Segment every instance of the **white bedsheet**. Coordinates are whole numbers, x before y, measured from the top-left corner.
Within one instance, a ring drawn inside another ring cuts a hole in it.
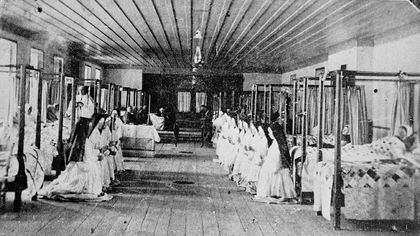
[[[128,124],[122,126],[122,136],[128,138],[147,138],[152,139],[156,142],[160,142],[160,138],[158,133],[156,129],[152,126],[144,125],[126,125]]]

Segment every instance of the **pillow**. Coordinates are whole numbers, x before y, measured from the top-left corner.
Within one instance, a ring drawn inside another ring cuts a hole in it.
[[[385,137],[376,141],[372,142],[371,146],[374,151],[378,154],[381,154],[387,156],[391,158],[398,158],[404,156],[406,152],[406,148],[404,143],[398,138],[394,136],[388,136],[390,137]]]

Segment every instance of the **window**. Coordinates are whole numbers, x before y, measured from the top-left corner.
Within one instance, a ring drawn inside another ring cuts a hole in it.
[[[199,113],[201,109],[201,105],[207,105],[207,94],[203,92],[197,92],[196,95],[196,112]]]
[[[101,70],[99,69],[95,69],[95,79],[97,80],[101,80]]]
[[[54,73],[59,74],[64,72],[64,60],[63,58],[54,56]]]
[[[91,73],[92,71],[91,72],[91,67],[87,65],[85,65],[84,72],[84,79],[92,79]]]
[[[128,92],[127,90],[123,90],[121,93],[121,102],[120,100],[121,107],[127,108],[126,107],[128,106],[127,102]]]
[[[325,67],[323,67],[315,69],[315,77],[319,78],[319,77],[324,75],[325,73]]]
[[[296,80],[297,76],[296,74],[291,74],[290,77],[290,84],[293,84],[293,81]]]
[[[0,80],[2,84],[0,87],[0,122],[5,122],[5,124],[11,124],[14,115],[17,114],[18,102],[18,81],[15,76],[15,73],[11,72],[11,73],[5,71],[14,71],[16,68],[9,67],[11,68],[2,68],[2,72],[0,72]],[[0,38],[0,65],[16,65],[17,49],[17,45],[15,42],[7,40]]]
[[[181,112],[190,112],[191,102],[191,93],[189,92],[178,92],[178,111]]]
[[[44,55],[42,51],[37,49],[31,48],[30,53],[30,65],[34,67],[36,69],[43,69],[43,65],[44,63],[43,59]]]
[[[31,78],[26,81],[26,89],[27,93],[26,98],[26,102],[30,104],[32,107],[34,111],[37,106],[38,100],[38,94],[39,76],[39,72],[37,71],[31,71],[30,77]],[[42,51],[37,49],[31,48],[30,51],[30,64],[33,68],[38,69],[42,69],[43,67],[43,53]],[[42,115],[47,113],[46,112],[46,106],[45,108],[42,112]]]

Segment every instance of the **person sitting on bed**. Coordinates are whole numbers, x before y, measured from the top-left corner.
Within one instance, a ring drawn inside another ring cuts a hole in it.
[[[131,106],[127,107],[127,110],[125,116],[125,123],[128,124],[134,124],[135,122],[135,115]]]
[[[58,120],[58,118],[55,112],[55,108],[54,105],[48,105],[47,108],[47,112],[46,119],[47,117],[47,122],[53,123],[54,122],[57,120]]]
[[[350,129],[348,125],[346,125],[343,127],[341,141],[341,146],[345,146],[347,144],[351,143]]]
[[[342,147],[350,143],[351,143],[351,139],[349,125],[345,125],[342,130],[341,143],[341,145]],[[315,126],[312,130],[312,137],[313,135],[316,139],[317,141],[318,135],[318,126]],[[334,148],[334,145],[329,143],[325,143],[325,139],[323,142],[323,147],[321,148]],[[316,147],[317,145],[317,143],[313,143],[315,144],[309,144],[308,146]]]
[[[410,151],[414,149],[416,138],[413,134],[413,129],[408,125],[402,125],[398,127],[398,132],[395,136],[401,140],[404,144],[406,148],[407,151]]]
[[[146,124],[148,119],[148,114],[147,105],[146,107],[145,105],[141,107],[138,113],[137,120],[138,124],[143,125],[141,124]]]
[[[166,112],[164,107],[160,107],[158,111],[156,113],[157,116],[164,117],[166,116]]]

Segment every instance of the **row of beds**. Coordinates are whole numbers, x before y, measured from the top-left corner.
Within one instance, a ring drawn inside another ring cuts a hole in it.
[[[29,125],[25,127],[24,158],[24,164],[27,183],[27,188],[22,193],[24,197],[33,198],[41,188],[44,182],[45,177],[53,175],[52,165],[54,157],[58,155],[57,145],[58,131],[58,121],[51,123],[42,123],[41,134],[41,141],[40,148],[38,148],[34,145],[35,135],[35,126]],[[5,194],[3,190],[6,182],[10,183],[15,181],[19,168],[19,164],[16,156],[17,148],[17,141],[13,147],[5,148],[0,151],[0,180],[1,206],[5,207]],[[63,119],[63,140],[65,141],[69,139],[71,130],[71,119]],[[9,130],[5,132],[12,132],[11,136],[17,136],[17,130]]]
[[[342,147],[342,176],[344,201],[342,202],[344,218],[348,219],[361,220],[406,220],[415,221],[420,220],[420,148],[408,152],[403,144],[397,137],[384,137],[369,144],[355,145],[348,144]],[[316,146],[317,141],[315,137],[308,135],[308,145],[306,151],[306,158],[302,165],[302,150],[301,143],[302,137],[297,138],[297,146],[293,146],[293,136],[287,136],[291,156],[293,160],[293,178],[296,185],[300,186],[302,192],[313,194],[313,210],[320,213],[329,221],[331,217],[331,207],[334,173],[334,136],[328,135],[323,138],[323,142],[332,148],[320,148],[322,161],[318,161],[318,150]]]

